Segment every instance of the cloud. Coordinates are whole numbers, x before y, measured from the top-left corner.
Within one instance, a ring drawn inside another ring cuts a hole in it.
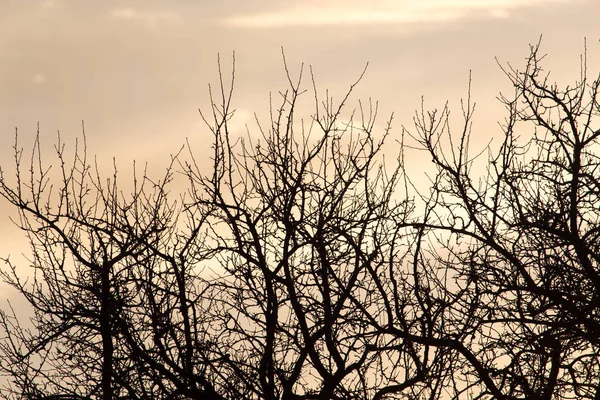
[[[54,0],[45,0],[40,3],[40,7],[44,9],[53,8],[57,6],[57,2]]]
[[[255,128],[255,114],[252,110],[244,108],[237,108],[232,117],[228,121],[228,128],[231,132],[235,132],[237,134],[242,134],[246,131],[246,127],[250,127],[250,129]],[[205,122],[200,119],[196,121],[196,128],[205,128],[206,126]],[[210,112],[209,110],[200,109],[203,113]]]
[[[116,19],[135,21],[142,22],[148,26],[154,27],[160,24],[180,25],[184,23],[184,19],[177,13],[173,11],[153,11],[139,10],[131,8],[123,8],[119,9],[112,10],[111,16]]]
[[[381,24],[394,24],[428,22],[450,21],[463,18],[474,12],[483,13],[495,18],[505,18],[518,8],[569,1],[570,0],[404,0],[373,0],[369,1],[351,0],[304,0],[290,7],[276,11],[230,17],[222,21],[224,25],[232,27],[251,28],[274,28],[294,26],[358,25]]]
[[[38,3],[38,10],[37,15],[52,15],[61,10],[65,8],[66,4],[65,0],[43,0]]]
[[[39,84],[43,84],[46,80],[46,79],[45,75],[41,74],[42,73],[38,73],[34,75],[32,79],[34,83]]]

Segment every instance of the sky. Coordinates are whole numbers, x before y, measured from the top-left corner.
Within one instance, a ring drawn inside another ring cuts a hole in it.
[[[543,64],[559,84],[571,84],[579,75],[579,58],[587,37],[588,63],[592,74],[600,71],[600,30],[597,23],[600,7],[598,0],[329,0],[219,0],[141,1],[91,0],[0,0],[0,165],[10,173],[15,127],[25,148],[31,143],[39,122],[43,150],[50,152],[58,130],[68,145],[81,133],[81,120],[85,121],[89,153],[108,165],[114,156],[120,165],[130,165],[134,159],[159,171],[188,138],[201,158],[207,160],[210,135],[197,112],[209,105],[207,86],[218,82],[217,55],[226,74],[231,70],[233,51],[236,59],[234,106],[237,110],[234,123],[240,130],[252,123],[254,113],[267,114],[270,94],[285,88],[286,81],[281,54],[282,46],[292,74],[297,74],[302,63],[313,68],[318,89],[341,97],[369,62],[367,73],[356,91],[356,98],[379,100],[381,126],[393,111],[395,115],[392,135],[399,135],[403,125],[410,129],[413,115],[424,97],[426,108],[442,107],[446,100],[459,113],[459,100],[467,95],[469,73],[472,77],[472,97],[477,103],[473,132],[475,146],[487,143],[499,130],[497,122],[503,118],[503,108],[495,99],[500,91],[510,94],[510,87],[497,62],[523,68],[531,44],[542,38],[542,51],[549,54]],[[8,219],[14,213],[0,200],[0,257],[28,252],[25,243]],[[407,160],[417,169],[419,160]]]

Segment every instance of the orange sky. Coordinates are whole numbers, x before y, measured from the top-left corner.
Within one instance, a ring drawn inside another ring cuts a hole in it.
[[[280,49],[283,45],[292,72],[298,71],[301,61],[313,66],[318,87],[340,97],[361,72],[367,60],[371,65],[354,99],[372,97],[381,103],[380,123],[394,110],[396,133],[403,124],[410,128],[413,114],[423,94],[427,107],[441,107],[447,99],[458,114],[458,102],[466,93],[470,69],[473,77],[472,90],[477,107],[473,136],[476,142],[486,143],[498,129],[495,122],[504,115],[495,97],[500,90],[510,91],[495,58],[521,68],[532,44],[543,34],[542,51],[549,53],[544,65],[559,83],[570,84],[578,77],[579,57],[587,36],[590,73],[600,71],[600,30],[598,26],[600,3],[596,0],[307,0],[285,1],[263,0],[99,1],[51,0],[0,0],[0,164],[10,172],[14,129],[18,126],[24,144],[30,143],[39,120],[43,145],[50,150],[59,129],[67,143],[80,133],[81,120],[85,120],[89,150],[105,163],[115,155],[120,165],[128,166],[134,158],[160,170],[188,137],[200,152],[206,149],[208,135],[196,110],[207,106],[207,84],[217,80],[216,58],[220,52],[225,70],[229,70],[231,52],[236,51],[237,67],[234,105],[238,110],[236,124],[252,123],[254,112],[267,113],[269,92],[286,87]],[[8,220],[7,204],[0,200],[0,256],[26,251]]]

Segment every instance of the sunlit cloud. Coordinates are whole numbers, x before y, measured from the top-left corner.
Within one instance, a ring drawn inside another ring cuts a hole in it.
[[[44,9],[53,8],[57,6],[57,1],[55,0],[44,0],[40,3],[40,7]]]
[[[111,16],[116,19],[135,21],[142,22],[149,26],[156,26],[162,24],[181,25],[184,21],[182,16],[173,11],[154,11],[140,10],[132,8],[124,8],[120,9],[112,10]]]
[[[46,78],[44,74],[38,73],[34,75],[32,79],[34,83],[39,84],[43,84],[46,80]]]
[[[369,1],[349,0],[305,0],[276,11],[230,17],[223,21],[224,25],[245,28],[275,28],[289,26],[357,25],[380,24],[392,24],[449,21],[464,18],[473,13],[483,14],[496,18],[506,18],[520,8],[553,3],[566,2],[570,0],[405,0],[373,0]]]
[[[237,108],[231,117],[228,121],[228,128],[231,132],[235,132],[237,134],[243,134],[247,128],[251,130],[254,128],[256,123],[255,114],[252,110],[244,108]],[[195,124],[197,128],[201,128],[202,129],[206,128],[206,123],[202,119],[198,119]],[[206,114],[211,110],[205,110],[201,109],[200,111],[204,113],[205,117],[208,117],[210,122],[211,116]]]
[[[36,15],[40,16],[55,15],[59,11],[63,10],[66,5],[66,0],[43,0],[38,3],[38,7]]]

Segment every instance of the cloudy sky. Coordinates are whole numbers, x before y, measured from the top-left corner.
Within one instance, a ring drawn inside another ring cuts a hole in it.
[[[368,71],[356,93],[358,98],[372,97],[381,103],[381,123],[393,110],[397,134],[402,124],[410,127],[412,114],[424,95],[426,107],[441,107],[447,99],[458,110],[458,101],[465,96],[471,69],[473,99],[478,102],[474,130],[475,139],[485,143],[497,130],[496,121],[502,117],[502,107],[494,100],[500,90],[511,92],[495,59],[521,67],[531,44],[543,34],[542,50],[549,54],[544,64],[558,83],[571,83],[578,77],[579,57],[587,37],[590,72],[599,72],[600,58],[599,2],[595,0],[226,0],[119,1],[113,0],[0,0],[0,163],[10,171],[14,131],[17,126],[25,144],[31,141],[39,121],[43,146],[51,148],[58,129],[67,141],[80,133],[81,121],[85,121],[89,150],[103,161],[116,156],[120,164],[129,164],[133,158],[161,168],[188,137],[201,154],[209,137],[196,110],[208,105],[207,84],[216,82],[218,53],[225,71],[231,68],[231,53],[236,53],[236,79],[234,103],[240,128],[252,119],[253,112],[263,113],[268,110],[268,94],[286,87],[281,58],[282,45],[292,72],[298,72],[301,62],[312,65],[318,87],[340,97],[369,61]],[[0,203],[0,256],[20,251],[19,237],[9,225],[6,203]]]

